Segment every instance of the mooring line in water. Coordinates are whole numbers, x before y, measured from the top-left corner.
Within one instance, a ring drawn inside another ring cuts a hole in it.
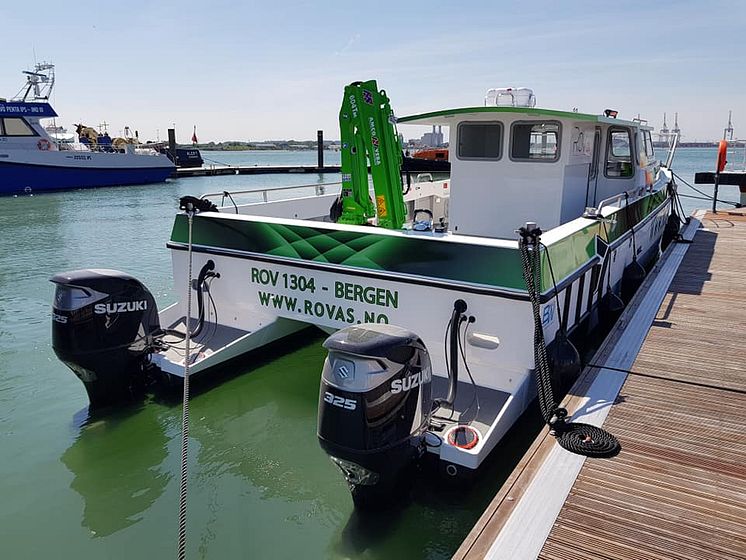
[[[186,556],[186,525],[188,462],[189,409],[189,372],[191,360],[190,352],[191,332],[190,327],[191,309],[192,273],[192,233],[194,209],[191,203],[186,203],[186,209],[188,220],[188,249],[187,253],[188,263],[187,310],[185,320],[185,350],[182,415],[182,439],[178,523],[178,560],[184,560]]]

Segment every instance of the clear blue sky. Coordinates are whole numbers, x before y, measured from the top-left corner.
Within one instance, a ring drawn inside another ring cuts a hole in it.
[[[117,134],[126,124],[141,131],[141,138],[153,138],[175,123],[181,141],[187,141],[195,124],[200,141],[294,138],[313,139],[318,128],[324,128],[327,138],[339,138],[337,115],[345,83],[374,78],[389,94],[397,115],[461,106],[480,105],[488,87],[525,86],[533,88],[542,107],[598,113],[608,107],[620,109],[620,117],[632,118],[639,113],[659,128],[663,112],[677,112],[686,140],[720,138],[731,108],[737,135],[746,138],[746,1],[617,2],[589,1],[463,2],[304,2],[152,1],[128,0],[101,2],[38,1],[3,10],[0,96],[12,97],[23,83],[20,71],[43,59],[56,63],[58,78],[54,103],[64,125],[82,121],[93,126],[105,119]]]

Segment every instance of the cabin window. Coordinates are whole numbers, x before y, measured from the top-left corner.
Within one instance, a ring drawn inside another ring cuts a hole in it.
[[[648,158],[652,158],[654,155],[654,148],[652,140],[651,133],[649,130],[644,130],[643,134],[645,146],[645,151]]]
[[[605,175],[610,178],[628,178],[634,176],[634,168],[632,156],[633,150],[632,137],[629,129],[610,129],[608,134],[607,155],[605,169]]]
[[[560,130],[560,123],[552,121],[533,121],[529,122],[517,122],[512,125],[510,159],[517,161],[555,161],[559,158]]]
[[[35,136],[34,132],[24,119],[20,118],[3,118],[3,129],[4,127],[3,135],[8,136]]]
[[[502,154],[502,137],[503,125],[499,122],[461,122],[458,127],[458,150],[457,155],[459,159],[499,160]]]

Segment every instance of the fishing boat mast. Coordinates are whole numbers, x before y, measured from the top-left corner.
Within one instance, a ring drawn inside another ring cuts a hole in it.
[[[35,64],[33,71],[22,71],[27,77],[27,81],[12,101],[30,102],[37,101],[48,101],[51,95],[55,81],[55,77],[54,64],[43,62]]]

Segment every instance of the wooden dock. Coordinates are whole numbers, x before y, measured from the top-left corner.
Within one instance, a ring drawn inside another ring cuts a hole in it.
[[[330,173],[340,173],[341,166],[326,166],[320,167],[312,165],[278,166],[217,166],[211,165],[191,168],[177,168],[173,173],[172,178],[212,176],[237,175],[283,174],[299,173],[300,174],[315,173],[319,174]]]
[[[741,211],[698,214],[684,233],[693,244],[673,244],[667,251],[592,361],[598,366],[586,369],[564,402],[575,420],[600,425],[618,437],[623,451],[612,459],[586,459],[561,449],[546,430],[536,439],[453,557],[457,558],[576,560],[595,559],[746,559],[746,303],[746,215]]]

